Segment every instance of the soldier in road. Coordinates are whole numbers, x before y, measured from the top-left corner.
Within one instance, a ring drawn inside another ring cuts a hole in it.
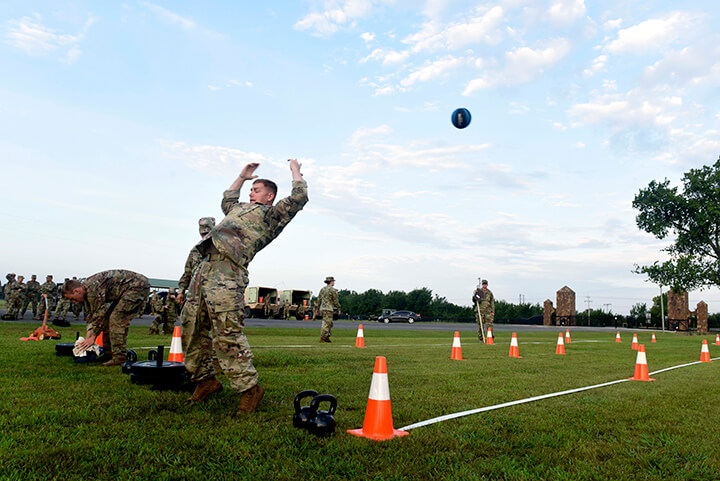
[[[320,337],[320,342],[331,342],[330,338],[333,325],[333,309],[337,308],[339,313],[340,307],[337,290],[334,288],[335,282],[334,276],[327,276],[324,282],[327,285],[322,288],[318,294],[318,302],[320,310],[322,314],[322,323]]]
[[[33,319],[38,320],[38,298],[40,287],[40,283],[36,281],[37,277],[34,273],[29,281],[27,282],[20,312],[20,318],[22,319],[29,305],[33,313]]]
[[[144,275],[127,270],[107,270],[89,277],[83,282],[76,280],[69,280],[64,283],[62,294],[64,298],[78,302],[87,302],[87,329],[86,338],[77,346],[86,349],[93,345],[97,336],[103,332],[104,353],[101,359],[105,360],[104,366],[121,365],[127,361],[126,347],[128,330],[130,322],[144,306],[149,293],[149,280]]]
[[[181,313],[185,367],[192,375],[196,388],[189,401],[201,402],[209,395],[222,389],[222,383],[216,379],[212,361],[213,350],[223,372],[229,380],[232,388],[242,393],[237,416],[253,412],[264,395],[265,389],[259,385],[257,372],[252,362],[253,355],[243,331],[244,307],[244,291],[248,284],[248,266],[257,253],[275,239],[307,202],[307,185],[300,172],[301,164],[291,158],[292,194],[274,204],[278,189],[274,182],[263,179],[254,180],[249,196],[250,203],[239,202],[240,190],[245,181],[255,179],[254,171],[259,167],[258,163],[248,164],[224,194],[221,206],[226,217],[206,235],[196,246],[204,256],[193,272],[185,304]]]
[[[492,328],[493,324],[495,307],[494,295],[488,288],[488,281],[483,279],[481,283],[482,287],[475,289],[472,298],[475,312],[476,320],[478,324],[478,337],[480,341],[484,342],[484,334],[480,320],[480,315],[484,324],[485,329]]]

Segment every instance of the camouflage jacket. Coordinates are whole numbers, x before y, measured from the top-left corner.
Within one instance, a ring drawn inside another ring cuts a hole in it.
[[[11,295],[22,298],[25,294],[27,290],[27,286],[28,285],[23,282],[15,281],[12,287]]]
[[[201,252],[197,246],[194,246],[191,250],[186,261],[184,272],[178,283],[178,292],[184,294],[188,287],[192,278],[192,274],[195,268],[200,262],[203,256]]]
[[[43,283],[40,287],[40,294],[46,294],[49,298],[53,298],[56,294],[57,288],[57,284],[52,281],[51,281]]]
[[[96,274],[87,278],[82,284],[85,290],[88,310],[86,313],[88,330],[93,329],[97,336],[96,321],[108,316],[113,307],[126,293],[149,288],[149,282],[146,276],[131,271],[118,269],[105,271]]]
[[[492,292],[488,289],[478,289],[475,293],[479,292],[481,294],[478,297],[477,301],[479,304],[479,309],[483,311],[487,311],[494,312],[495,308],[494,296]],[[475,294],[472,299],[476,301],[476,296]]]
[[[14,285],[18,282],[13,280],[8,280],[3,289],[4,297],[5,301],[9,301],[11,295],[14,289]]]
[[[204,252],[203,244],[211,240],[217,250],[229,259],[246,273],[247,267],[257,253],[266,246],[280,234],[284,228],[303,207],[308,202],[307,185],[304,180],[292,181],[292,191],[290,196],[282,199],[272,206],[239,202],[239,190],[226,190],[223,195],[221,207],[226,216],[203,240],[195,246]]]
[[[327,285],[321,289],[318,294],[318,302],[321,311],[331,311],[335,308],[340,309],[340,306],[338,296],[338,292],[333,286]]]
[[[41,284],[37,281],[32,281],[32,280],[27,282],[27,285],[26,294],[29,298],[30,296],[35,297],[40,291]]]

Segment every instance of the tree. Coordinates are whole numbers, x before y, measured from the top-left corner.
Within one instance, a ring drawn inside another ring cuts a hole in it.
[[[646,317],[646,313],[648,312],[647,303],[636,303],[631,307],[630,311],[630,315],[634,317],[634,318],[638,318],[644,321]]]
[[[678,193],[678,187],[671,187],[668,178],[661,182],[652,181],[646,189],[641,189],[632,202],[633,207],[639,210],[636,220],[637,226],[661,240],[670,235],[676,236],[674,243],[663,250],[669,253],[670,260],[663,262],[655,261],[652,265],[642,266],[635,265],[634,272],[644,274],[655,283],[686,291],[720,286],[720,159],[713,165],[691,170],[683,175],[683,191]]]

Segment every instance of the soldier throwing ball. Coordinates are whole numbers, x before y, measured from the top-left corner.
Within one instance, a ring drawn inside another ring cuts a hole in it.
[[[292,188],[291,195],[274,204],[278,188],[274,182],[263,179],[254,180],[249,196],[249,203],[239,201],[240,190],[245,181],[258,178],[253,174],[260,164],[247,164],[238,177],[224,193],[221,205],[225,218],[206,235],[196,246],[204,257],[194,270],[181,316],[185,365],[197,386],[189,401],[201,402],[209,395],[222,389],[222,383],[216,379],[212,361],[213,350],[232,388],[242,393],[237,414],[241,415],[253,412],[264,395],[265,389],[258,384],[258,375],[252,361],[253,355],[244,333],[244,294],[248,281],[248,266],[257,253],[275,239],[308,201],[307,186],[300,172],[301,164],[291,158]]]

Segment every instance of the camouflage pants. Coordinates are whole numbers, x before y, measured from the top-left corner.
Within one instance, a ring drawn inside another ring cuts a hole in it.
[[[222,371],[227,377],[232,388],[242,392],[257,385],[258,375],[253,363],[253,354],[243,330],[244,324],[244,291],[247,284],[247,277],[241,269],[228,260],[201,261],[194,271],[187,297],[181,314],[183,346],[185,367],[192,375],[192,380],[196,382],[211,378],[216,374],[212,364],[213,351]]]
[[[7,304],[8,309],[7,313],[12,319],[16,319],[21,308],[23,302],[23,298],[22,294],[16,293],[11,294]]]
[[[323,340],[327,340],[330,339],[333,325],[333,311],[323,310],[322,313],[322,322],[320,338]]]
[[[68,310],[70,306],[70,300],[62,297],[58,300],[53,318],[58,319],[65,320]]]
[[[33,314],[33,317],[37,317],[38,303],[34,294],[33,296],[27,297],[27,296],[23,298],[22,303],[20,310],[20,318],[23,318],[24,314],[29,306]]]
[[[166,311],[156,316],[150,328],[151,331],[158,334],[160,333],[160,326],[162,326],[162,330],[163,334],[172,334],[174,325],[177,319],[177,314],[170,314]]]
[[[75,316],[78,320],[82,311],[82,303],[78,302],[71,301],[70,308],[71,311]]]
[[[113,357],[126,355],[127,335],[130,322],[144,306],[144,301],[149,292],[149,286],[140,286],[134,289],[127,290],[117,302],[106,317],[102,321],[98,321],[103,333],[103,349],[106,353],[111,352]]]
[[[478,339],[483,340],[488,328],[492,329],[493,325],[493,320],[492,311],[488,309],[475,309],[475,313],[476,321],[478,325]],[[482,331],[480,320],[480,315],[482,315],[482,320],[485,328],[485,332]]]

